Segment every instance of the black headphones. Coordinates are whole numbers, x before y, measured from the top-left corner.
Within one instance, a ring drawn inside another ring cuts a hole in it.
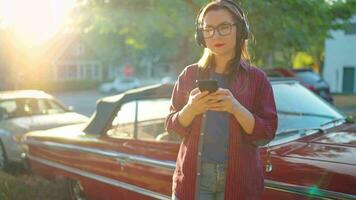
[[[241,39],[244,40],[248,39],[249,33],[249,25],[248,25],[246,17],[243,11],[237,3],[232,0],[221,0],[221,1],[229,3],[235,7],[238,12],[242,17],[242,21],[240,20],[238,20],[242,23],[241,29],[242,27],[241,34]],[[198,45],[202,47],[206,47],[205,41],[203,35],[203,34],[199,26],[199,19],[202,12],[204,8],[203,8],[201,9],[200,10],[198,15],[197,15],[195,23],[196,27],[195,39]],[[227,7],[225,8],[231,11],[231,9]],[[238,37],[237,39],[239,39]]]

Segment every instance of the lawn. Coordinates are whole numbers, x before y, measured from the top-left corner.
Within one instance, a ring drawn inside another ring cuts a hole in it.
[[[65,184],[62,182],[52,182],[42,178],[35,175],[29,175],[22,173],[7,173],[0,171],[0,199],[3,200],[66,200],[64,193]]]

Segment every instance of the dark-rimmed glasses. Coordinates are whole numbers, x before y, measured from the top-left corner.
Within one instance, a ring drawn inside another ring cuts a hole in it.
[[[222,23],[216,27],[210,26],[200,28],[201,31],[204,38],[210,38],[214,36],[215,32],[216,29],[220,36],[226,36],[230,34],[232,29],[232,26],[236,25],[236,23]]]

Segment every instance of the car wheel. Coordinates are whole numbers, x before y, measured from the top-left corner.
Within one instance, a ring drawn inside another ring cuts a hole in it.
[[[69,179],[71,180],[67,180],[67,187],[69,195],[70,200],[86,200],[84,189],[84,188],[80,182],[79,180],[75,180]]]
[[[5,149],[1,140],[0,141],[0,171],[2,171],[6,169],[7,161],[6,152],[5,154]]]

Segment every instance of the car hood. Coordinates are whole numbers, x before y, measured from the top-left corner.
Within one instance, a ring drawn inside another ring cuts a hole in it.
[[[31,131],[38,130],[42,130],[62,126],[81,123],[88,122],[89,118],[86,117],[77,113],[71,112],[67,112],[69,113],[54,114],[48,115],[36,115],[29,117],[23,117],[10,119],[3,123],[1,124],[2,128],[14,134],[25,133]]]
[[[309,140],[307,139],[298,141],[299,145],[296,145],[296,148],[285,153],[284,156],[314,160],[345,164],[353,165],[356,166],[356,123],[352,124],[345,124],[333,129],[328,130],[326,134],[320,134],[320,136]]]
[[[32,131],[26,134],[25,135],[25,140],[45,140],[51,138],[64,138],[68,139],[79,138],[85,134],[83,131],[86,125],[86,123],[82,123],[78,124],[74,124],[60,127],[44,130]]]

